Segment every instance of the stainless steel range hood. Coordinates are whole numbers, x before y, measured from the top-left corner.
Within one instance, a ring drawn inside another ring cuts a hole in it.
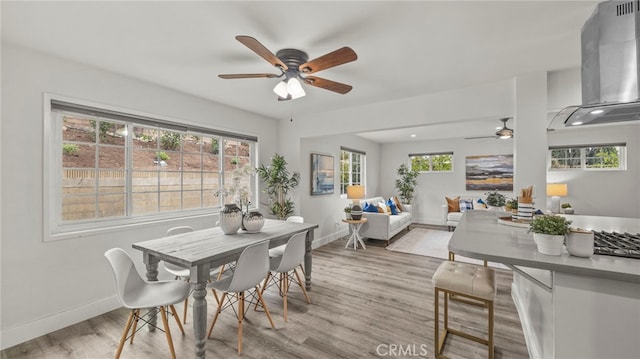
[[[560,111],[550,123],[560,127],[580,125],[600,124],[640,120],[639,56],[640,40],[640,0],[631,1],[608,1],[598,4],[594,12],[584,25],[581,32],[582,52],[582,105],[568,107]]]

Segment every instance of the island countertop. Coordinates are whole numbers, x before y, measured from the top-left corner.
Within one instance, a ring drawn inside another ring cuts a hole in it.
[[[571,274],[640,283],[640,260],[636,259],[602,255],[594,255],[589,258],[571,256],[564,248],[561,256],[544,255],[538,252],[532,233],[527,233],[529,229],[499,224],[498,217],[509,215],[505,212],[495,211],[469,211],[464,214],[451,239],[448,246],[450,251],[462,256],[506,264],[563,272]],[[617,231],[636,233],[640,232],[640,220],[631,218],[596,217],[588,216],[565,216],[573,221],[572,226],[596,230]]]

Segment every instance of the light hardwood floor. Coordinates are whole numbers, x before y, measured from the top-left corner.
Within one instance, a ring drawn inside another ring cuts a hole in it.
[[[344,249],[346,239],[341,239],[313,251],[313,285],[310,294],[313,304],[307,305],[299,288],[292,287],[289,299],[289,315],[287,324],[282,319],[282,302],[274,287],[265,292],[265,299],[274,318],[276,329],[271,329],[265,314],[249,310],[244,328],[243,358],[386,358],[433,357],[433,292],[431,277],[442,259],[393,252],[371,243],[363,250]],[[125,309],[119,309],[2,351],[1,358],[112,358],[128,313]],[[520,323],[510,294],[511,272],[506,270],[497,270],[498,288],[495,311],[495,358],[528,358]],[[237,326],[232,310],[222,312],[215,329],[206,345],[207,358],[236,358]],[[137,334],[133,345],[126,343],[121,358],[170,358],[163,332],[150,333],[145,328]],[[450,310],[450,326],[486,334],[486,312],[480,308],[452,303]],[[486,347],[462,338],[454,337],[445,343],[445,354],[452,358],[486,358]],[[176,323],[170,321],[178,358],[193,358],[193,332],[190,309],[184,336],[180,336]],[[210,293],[207,298],[210,324],[215,302]],[[176,305],[177,312],[182,314],[182,305]]]

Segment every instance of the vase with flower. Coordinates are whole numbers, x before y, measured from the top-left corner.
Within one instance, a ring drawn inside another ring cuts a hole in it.
[[[259,212],[255,211],[250,212],[249,207],[251,203],[250,178],[255,172],[254,168],[248,165],[235,168],[231,173],[231,180],[229,184],[213,193],[218,197],[221,196],[226,199],[231,199],[232,203],[226,204],[224,209],[220,212],[220,224],[221,228],[225,234],[235,234],[241,227],[244,231],[247,229],[245,225],[246,221],[245,218],[251,214],[251,219],[262,219],[262,225],[258,226],[253,220],[251,228],[253,233],[261,230],[264,220]]]

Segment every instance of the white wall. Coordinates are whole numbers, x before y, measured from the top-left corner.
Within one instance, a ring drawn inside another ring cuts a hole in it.
[[[300,199],[300,212],[304,217],[306,222],[317,223],[320,227],[315,233],[317,245],[328,242],[348,233],[347,225],[340,221],[346,217],[342,209],[351,201],[340,195],[340,147],[343,146],[366,153],[366,178],[364,184],[367,198],[380,195],[380,175],[381,171],[380,150],[380,145],[353,135],[338,135],[302,139],[300,148],[301,162],[301,171],[303,179],[298,191]],[[310,163],[310,153],[317,153],[329,155],[334,157],[334,193],[330,195],[319,195],[311,196]]]
[[[123,247],[141,262],[141,253],[131,249],[131,243],[161,236],[175,223],[160,223],[123,230],[115,230],[111,233],[43,243],[43,178],[49,174],[43,173],[43,144],[43,92],[51,93],[182,120],[188,123],[252,134],[259,136],[260,162],[266,162],[276,150],[278,137],[276,121],[220,105],[158,86],[2,43],[2,115],[1,170],[2,174],[1,233],[2,242],[1,265],[2,300],[1,347],[5,348],[118,307],[111,273],[103,254],[110,247]],[[217,219],[213,213],[209,218],[182,222],[200,228],[213,225]]]
[[[570,203],[577,214],[586,215],[609,216],[640,218],[640,124],[601,127],[587,126],[556,131],[548,134],[548,142],[549,146],[558,145],[601,144],[627,142],[627,169],[623,171],[579,171],[575,170],[547,171],[547,181],[553,183],[568,183],[568,196],[560,198],[561,203]]]

